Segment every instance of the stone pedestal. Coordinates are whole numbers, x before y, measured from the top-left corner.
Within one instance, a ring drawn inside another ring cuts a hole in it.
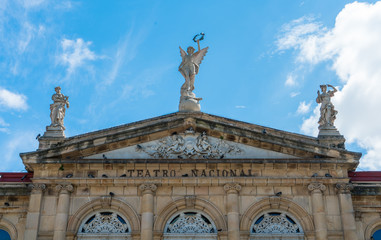
[[[311,191],[312,205],[313,216],[315,228],[316,240],[327,240],[327,232],[326,217],[322,192],[326,190],[326,186],[321,183],[316,182],[308,185],[308,190]]]
[[[186,94],[182,94],[181,98],[180,96],[179,111],[184,112],[199,112],[201,109],[201,105],[200,107],[199,101],[203,99],[201,98],[196,98],[194,93],[192,92],[187,92]]]
[[[334,127],[325,127],[319,129],[318,139],[320,143],[329,147],[336,148],[340,148],[345,149],[345,139],[343,135],[341,135],[339,131]]]
[[[66,238],[66,231],[68,219],[69,210],[70,202],[70,194],[73,190],[73,186],[69,184],[65,184],[67,185],[58,185],[57,184],[56,189],[59,193],[57,211],[55,219],[55,223],[54,230],[53,240],[65,240]]]
[[[65,139],[64,128],[61,126],[47,126],[46,129],[46,131],[43,136],[38,139],[39,141],[39,150],[44,149],[51,147],[51,145],[56,144],[60,142],[64,139]]]
[[[232,183],[224,185],[224,190],[226,191],[227,195],[227,206],[228,228],[228,239],[231,240],[239,240],[240,238],[240,232],[239,225],[240,221],[239,216],[239,203],[238,194],[241,189],[241,187],[239,184]]]
[[[139,188],[142,192],[141,213],[141,240],[153,240],[153,235],[154,207],[154,194],[158,187],[154,184],[143,184],[139,186]]]
[[[25,230],[24,235],[24,239],[32,240],[36,240],[37,239],[39,226],[40,218],[41,207],[43,192],[46,188],[46,184],[30,184],[32,185],[28,185],[33,189],[30,196],[29,205],[26,222]]]
[[[353,185],[349,183],[338,183],[337,182],[336,187],[338,189],[338,193],[340,208],[342,224],[344,235],[344,239],[347,240],[357,240],[356,224],[355,223],[354,213],[352,199],[351,195],[350,190],[353,189]]]

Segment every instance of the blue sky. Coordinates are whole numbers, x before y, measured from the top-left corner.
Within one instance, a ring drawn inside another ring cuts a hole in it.
[[[381,95],[377,92],[381,87],[381,71],[379,67],[381,60],[381,2],[319,1],[131,1],[90,1],[0,0],[0,151],[3,155],[0,171],[22,171],[24,168],[18,153],[36,150],[38,143],[35,136],[44,133],[46,126],[50,124],[49,107],[55,86],[61,86],[63,93],[69,96],[70,106],[65,116],[66,137],[175,112],[178,108],[180,88],[184,80],[177,69],[181,59],[178,47],[196,46],[192,39],[196,33],[205,32],[205,39],[201,43],[201,47],[209,46],[209,51],[201,64],[200,71],[196,78],[195,91],[196,97],[202,97],[201,106],[203,112],[306,135],[317,136],[318,105],[315,101],[319,85],[328,83],[338,87],[340,92],[332,99],[338,111],[336,125],[347,140],[347,149],[364,153],[359,170],[381,170],[381,133],[380,118]]]

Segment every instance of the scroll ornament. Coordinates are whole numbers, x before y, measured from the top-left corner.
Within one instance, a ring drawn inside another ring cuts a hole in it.
[[[240,191],[242,189],[241,185],[240,185],[236,183],[229,183],[224,185],[224,190],[227,192],[235,192],[235,193]]]
[[[321,183],[315,182],[308,185],[308,190],[311,191],[316,192],[314,191],[319,191],[321,192],[326,190],[326,186],[323,184]]]

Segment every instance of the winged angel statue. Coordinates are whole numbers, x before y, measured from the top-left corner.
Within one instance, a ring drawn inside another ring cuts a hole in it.
[[[203,59],[207,52],[209,47],[201,49],[199,41],[203,39],[204,34],[202,33],[195,36],[193,40],[198,43],[198,51],[196,52],[192,46],[188,47],[186,53],[180,46],[180,52],[182,59],[182,61],[178,69],[185,79],[185,81],[181,88],[180,111],[182,105],[184,106],[188,104],[183,101],[191,100],[195,100],[197,104],[201,98],[195,98],[195,94],[192,92],[194,89],[194,85],[195,77],[198,73],[200,65]],[[202,37],[196,40],[195,40],[198,36]]]

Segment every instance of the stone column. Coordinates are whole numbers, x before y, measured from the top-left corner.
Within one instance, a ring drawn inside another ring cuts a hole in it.
[[[338,194],[340,207],[342,226],[344,234],[344,239],[347,240],[357,240],[356,224],[355,223],[354,213],[351,194],[350,190],[353,189],[353,185],[350,183],[338,183],[337,182],[336,187],[338,190]]]
[[[143,184],[139,186],[139,188],[142,192],[141,211],[141,240],[152,240],[153,238],[153,231],[154,209],[154,194],[158,187],[154,184]]]
[[[24,239],[32,240],[36,240],[37,238],[39,226],[40,215],[43,192],[46,188],[46,184],[30,184],[29,186],[32,190],[30,197],[28,212],[27,214],[25,230],[24,235]]]
[[[315,182],[308,185],[309,192],[311,190],[312,206],[313,216],[315,228],[316,240],[326,240],[327,238],[327,232],[326,217],[322,192],[326,190],[326,186],[321,183]]]
[[[58,191],[58,203],[55,220],[54,231],[53,240],[65,240],[66,238],[66,232],[68,219],[70,202],[70,194],[73,190],[73,185],[69,184],[64,184],[62,185],[56,185],[56,191]]]
[[[238,240],[240,239],[239,216],[239,203],[238,194],[242,187],[238,184],[233,183],[229,183],[229,184],[224,185],[224,190],[226,191],[227,195],[227,204],[226,209],[227,207],[228,227],[228,239],[231,240]]]

